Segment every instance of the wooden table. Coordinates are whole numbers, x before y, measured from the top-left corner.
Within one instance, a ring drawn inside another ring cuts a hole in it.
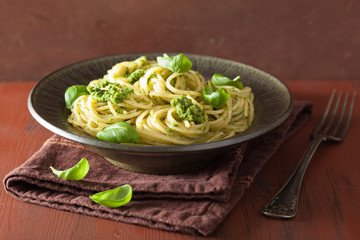
[[[314,103],[314,114],[308,123],[298,133],[285,143],[260,172],[254,182],[241,201],[212,235],[206,238],[196,237],[178,233],[164,231],[133,225],[52,209],[18,201],[5,192],[3,187],[0,191],[0,239],[124,239],[128,240],[133,239],[356,239],[360,234],[359,222],[360,218],[360,147],[359,143],[360,129],[360,103],[358,97],[356,102],[352,120],[345,142],[338,144],[327,143],[320,146],[308,168],[301,191],[298,214],[293,220],[283,220],[267,218],[261,214],[260,210],[263,206],[285,182],[295,167],[307,145],[309,139],[309,135],[319,120],[324,109],[328,98],[333,88],[355,91],[359,93],[360,81],[311,81],[307,79],[304,81],[286,81],[296,100],[308,100]],[[27,109],[27,97],[35,82],[9,82],[0,84],[0,160],[1,164],[0,173],[1,180],[8,173],[28,159],[43,143],[52,133],[41,126],[33,119]]]

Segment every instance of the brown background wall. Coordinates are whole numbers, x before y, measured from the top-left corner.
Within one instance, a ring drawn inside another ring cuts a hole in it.
[[[308,0],[298,1],[280,0],[276,1],[260,0],[245,0],[241,1],[229,0],[185,0],[181,1],[145,0],[64,0],[60,1],[32,0],[0,0],[0,81],[37,81],[51,72],[71,63],[100,56],[136,52],[179,52],[209,55],[226,58],[249,64],[266,71],[285,81],[292,80],[327,80],[360,79],[360,1],[354,0]]]

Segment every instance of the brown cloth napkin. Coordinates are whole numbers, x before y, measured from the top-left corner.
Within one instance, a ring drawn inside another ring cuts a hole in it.
[[[63,210],[129,223],[142,225],[154,228],[174,231],[196,235],[208,235],[213,232],[240,200],[258,172],[284,141],[303,125],[308,119],[312,111],[312,104],[305,102],[296,102],[292,114],[282,125],[268,133],[241,146],[205,168],[195,173],[172,175],[151,175],[136,173],[121,169],[109,163],[103,158],[82,145],[56,135],[47,140],[41,149],[37,152],[21,166],[15,169],[4,178],[5,190],[19,200]],[[88,197],[97,192],[104,191],[124,184],[130,184],[133,189],[133,199],[127,204],[121,207],[113,209],[97,204]],[[90,172],[80,181],[66,181],[53,174],[50,168],[52,166],[57,169],[66,169],[71,167],[84,157],[90,162]]]

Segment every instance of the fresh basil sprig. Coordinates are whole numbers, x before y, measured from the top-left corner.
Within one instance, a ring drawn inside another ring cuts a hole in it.
[[[233,86],[240,89],[243,89],[243,84],[237,80],[241,79],[240,78],[240,76],[238,76],[232,80],[226,77],[221,74],[215,73],[212,77],[212,82],[214,86]]]
[[[214,87],[211,82],[208,82],[208,85],[206,86],[205,87],[202,93],[203,93],[203,97],[205,101],[215,108],[220,108],[226,103],[230,96],[230,94],[223,88],[217,89],[219,88]]]
[[[157,61],[160,66],[170,70],[173,72],[180,73],[186,72],[190,70],[192,66],[192,62],[183,54],[179,54],[175,56],[171,57],[166,54],[164,54],[163,57],[157,57]]]
[[[85,177],[89,170],[89,164],[87,160],[88,159],[82,158],[76,165],[68,169],[61,171],[62,170],[57,170],[51,166],[50,167],[54,174],[61,178],[65,179],[66,180],[80,180]]]
[[[136,130],[136,128],[128,123],[124,122],[117,122],[105,128],[101,131],[96,134],[96,137],[101,140],[109,142],[118,143],[138,143],[140,138],[138,133]]]
[[[117,188],[97,193],[91,196],[89,196],[93,201],[99,204],[112,208],[116,208],[128,203],[131,199],[132,197],[132,188],[130,185],[126,184]]]
[[[86,85],[74,85],[67,88],[67,89],[64,96],[66,105],[67,108],[70,109],[72,108],[74,103],[77,98],[83,95],[88,95],[89,93]]]

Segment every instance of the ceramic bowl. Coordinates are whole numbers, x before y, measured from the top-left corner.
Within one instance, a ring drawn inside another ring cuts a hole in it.
[[[100,78],[115,64],[119,62],[133,60],[141,56],[145,56],[149,59],[155,59],[164,53],[133,53],[96,58],[69,65],[50,74],[38,82],[32,90],[28,99],[28,108],[33,117],[43,126],[56,134],[85,145],[90,149],[104,157],[113,164],[131,171],[154,174],[172,174],[195,170],[205,166],[225,153],[235,148],[240,144],[260,136],[280,125],[291,113],[293,106],[293,100],[291,92],[280,80],[265,72],[248,65],[233,61],[209,56],[190,54],[185,54],[193,63],[192,69],[200,72],[206,79],[210,79],[213,73],[220,73],[230,78],[234,78],[239,75],[243,84],[252,88],[255,96],[254,104],[255,108],[255,118],[253,123],[246,131],[231,138],[209,143],[189,145],[153,146],[117,144],[101,141],[74,128],[66,120],[70,112],[65,106],[64,93],[69,86],[77,84],[87,85],[93,79]],[[170,56],[177,53],[169,53]]]

